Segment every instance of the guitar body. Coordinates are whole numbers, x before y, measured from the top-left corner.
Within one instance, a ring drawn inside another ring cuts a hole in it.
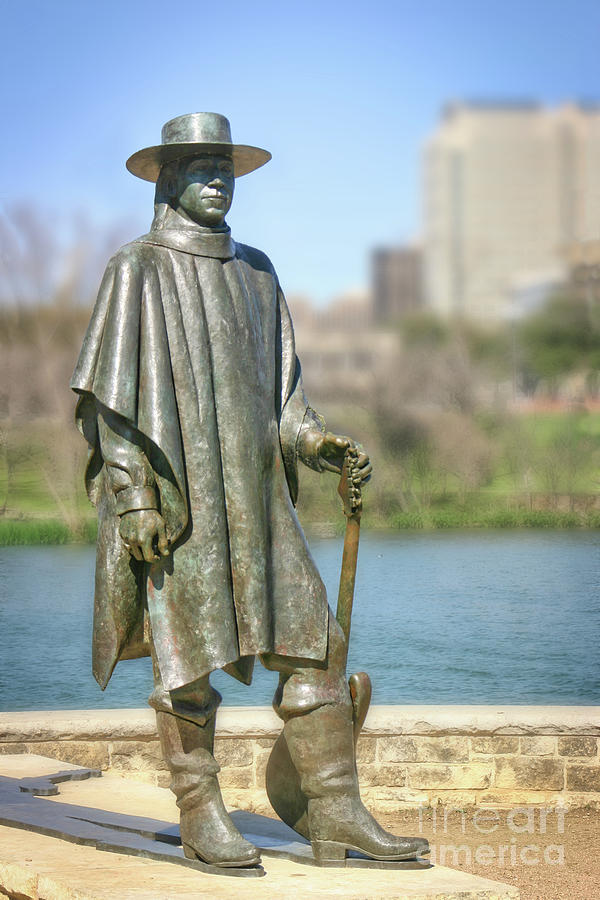
[[[359,672],[350,676],[349,681],[349,685],[353,707],[354,742],[356,747],[370,704],[372,693],[372,687],[370,678],[368,674],[364,672]]]

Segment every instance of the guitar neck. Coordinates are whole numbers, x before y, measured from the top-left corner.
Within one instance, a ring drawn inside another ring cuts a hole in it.
[[[346,518],[346,526],[336,614],[336,618],[341,627],[345,637],[346,653],[347,658],[350,635],[358,552],[362,503],[360,484],[354,485],[353,480],[353,469],[357,454],[354,447],[347,451],[338,489],[343,505]]]
[[[355,584],[360,528],[360,516],[354,516],[347,519],[337,604],[336,618],[342,629],[346,640],[346,656],[349,643]]]

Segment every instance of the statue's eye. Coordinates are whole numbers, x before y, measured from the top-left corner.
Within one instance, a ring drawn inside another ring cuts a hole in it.
[[[197,160],[190,165],[188,169],[188,174],[199,174],[207,172],[210,168],[210,164],[208,160]]]
[[[233,174],[233,164],[229,161],[221,163],[220,168],[221,173],[229,176]]]

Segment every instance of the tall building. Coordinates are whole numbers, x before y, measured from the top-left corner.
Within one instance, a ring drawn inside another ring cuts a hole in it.
[[[406,314],[420,308],[422,304],[422,256],[420,248],[408,247],[390,247],[373,250],[372,259],[373,310],[374,321],[378,324],[391,324]]]
[[[424,153],[424,212],[423,233],[425,305],[446,316],[461,316],[491,323],[519,317],[533,308],[566,279],[573,248],[584,242],[600,239],[600,108],[571,104],[550,110],[535,104],[458,104],[449,105],[435,134],[427,142]]]

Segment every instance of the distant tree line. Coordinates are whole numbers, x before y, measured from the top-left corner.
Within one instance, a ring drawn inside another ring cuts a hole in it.
[[[82,477],[86,453],[85,444],[76,431],[73,417],[75,398],[68,386],[90,313],[90,309],[101,272],[107,258],[120,242],[119,228],[100,234],[81,219],[70,223],[55,221],[26,206],[16,206],[0,214],[0,436],[0,516],[7,518],[54,517],[64,523],[72,534],[78,536],[85,532],[89,511],[83,490]],[[71,234],[62,238],[69,223]]]
[[[349,378],[332,404],[331,394],[320,396],[318,379],[310,385],[311,402],[324,413],[332,430],[349,431],[366,445],[374,457],[376,474],[369,488],[367,507],[373,524],[411,523],[411,515],[453,522],[448,510],[484,509],[564,505],[583,512],[596,506],[600,457],[600,412],[590,412],[584,402],[600,399],[600,310],[596,301],[564,289],[537,312],[508,328],[491,331],[463,322],[448,323],[423,313],[405,318],[396,330],[397,352],[379,366],[375,364],[359,393]],[[0,520],[57,518],[75,537],[87,535],[93,515],[82,488],[86,448],[73,423],[75,399],[68,386],[104,264],[131,228],[101,234],[79,222],[76,240],[60,242],[54,223],[27,208],[15,208],[0,216]],[[304,474],[300,513],[306,522],[336,518],[335,479],[317,479],[309,472]],[[560,415],[526,415],[518,405],[532,397],[555,399],[569,394],[572,402]]]

